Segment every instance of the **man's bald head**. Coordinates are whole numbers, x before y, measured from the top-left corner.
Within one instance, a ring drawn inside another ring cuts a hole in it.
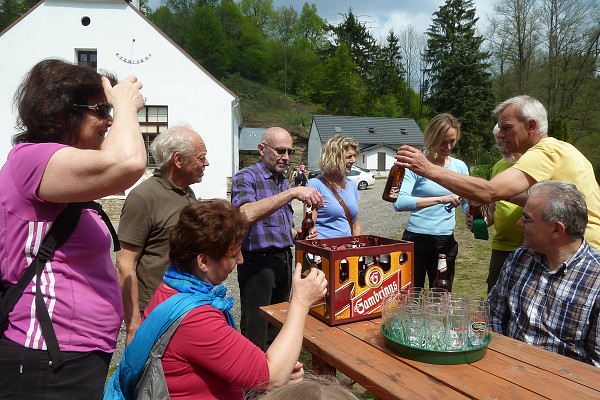
[[[266,130],[258,147],[260,158],[264,165],[275,175],[280,174],[286,169],[290,161],[290,149],[293,153],[293,139],[288,131],[280,127],[271,127]]]

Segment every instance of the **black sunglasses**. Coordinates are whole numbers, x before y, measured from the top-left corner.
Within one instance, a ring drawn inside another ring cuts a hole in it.
[[[111,106],[107,104],[95,104],[93,105],[77,104],[72,105],[76,108],[91,110],[98,114],[102,119],[108,119],[112,110]]]
[[[274,150],[278,155],[283,156],[287,152],[291,157],[295,152],[296,150],[292,148],[276,147],[274,147],[266,143],[263,143],[263,145],[265,145]]]

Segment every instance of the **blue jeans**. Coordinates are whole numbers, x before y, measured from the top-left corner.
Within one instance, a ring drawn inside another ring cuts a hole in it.
[[[291,288],[291,266],[292,262],[291,249],[287,249],[262,252],[243,252],[244,264],[237,265],[238,281],[240,291],[241,313],[240,330],[242,334],[264,351],[268,348],[280,331],[259,315],[259,307],[288,301]]]
[[[38,350],[27,348],[12,341],[3,336],[0,340],[0,399],[23,399],[34,400],[67,399],[71,400],[84,399],[102,399],[105,381],[112,354],[98,351],[86,352],[73,352],[65,351],[61,352],[64,360],[63,365],[56,370],[49,366],[49,353],[45,350]]]

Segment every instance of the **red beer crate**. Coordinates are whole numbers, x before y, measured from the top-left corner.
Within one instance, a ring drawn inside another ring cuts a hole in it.
[[[324,272],[328,281],[328,291],[325,297],[309,309],[312,315],[331,325],[335,325],[380,317],[381,300],[386,296],[411,285],[413,274],[413,261],[414,247],[412,242],[371,235],[313,240],[296,240],[296,261],[301,263],[304,271],[314,265]]]

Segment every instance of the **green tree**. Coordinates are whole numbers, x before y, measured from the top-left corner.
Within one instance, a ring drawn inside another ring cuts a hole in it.
[[[7,28],[11,24],[15,21],[22,15],[39,2],[36,0],[0,0],[0,32]]]
[[[319,51],[325,48],[327,43],[326,36],[326,21],[324,20],[318,15],[316,5],[305,3],[299,16],[297,30],[297,37],[296,41],[303,47],[307,47],[315,51]]]
[[[266,31],[273,22],[274,17],[273,0],[240,0],[239,5],[242,13],[246,16],[261,30]]]
[[[196,8],[190,23],[190,27],[187,35],[185,39],[186,44],[185,49],[189,54],[216,77],[221,77],[229,68],[233,60],[233,54],[235,50],[223,27],[215,9],[208,6],[202,6]]]
[[[477,163],[478,154],[486,147],[490,147],[492,142],[491,128],[493,125],[491,115],[494,103],[491,88],[491,75],[488,71],[488,53],[482,50],[483,37],[475,35],[475,25],[477,21],[472,0],[448,0],[435,12],[432,23],[427,31],[428,39],[428,46],[425,57],[429,67],[429,75],[431,86],[428,101],[431,115],[448,112],[460,119],[462,136],[457,149],[467,161]]]
[[[311,93],[311,101],[322,104],[326,107],[327,112],[340,115],[365,115],[365,99],[367,88],[365,83],[359,72],[358,67],[352,58],[349,50],[344,43],[338,47],[336,54],[332,57],[328,58],[323,64],[315,68],[310,76],[311,82],[302,87],[302,93]]]
[[[346,46],[353,60],[359,68],[359,72],[365,77],[369,77],[370,71],[376,55],[379,50],[376,41],[370,33],[366,24],[356,18],[350,8],[347,14],[343,14],[343,20],[338,26],[329,25],[329,30],[333,35],[335,40],[331,45],[331,54],[335,54],[338,48],[342,45]]]
[[[405,73],[402,63],[402,59],[398,36],[391,29],[386,38],[386,43],[378,49],[373,63],[373,67],[369,76],[370,80],[369,88],[371,93],[371,103],[378,108],[380,104],[387,104],[386,109],[390,109],[390,104],[395,104],[398,108],[392,113],[385,115],[381,115],[380,111],[376,112],[378,116],[385,116],[391,117],[404,114],[404,110],[408,109],[409,102],[406,82],[403,77]],[[390,98],[394,99],[393,103]]]

